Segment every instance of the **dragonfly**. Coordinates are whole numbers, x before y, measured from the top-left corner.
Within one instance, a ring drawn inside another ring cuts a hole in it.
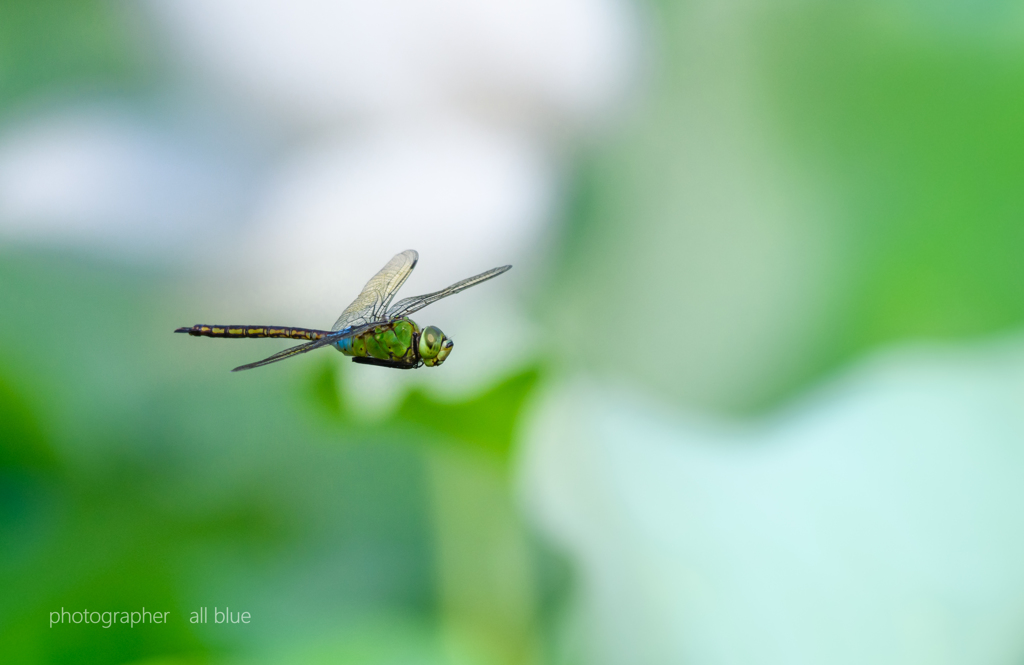
[[[400,369],[440,366],[452,352],[455,343],[435,326],[420,327],[408,316],[433,303],[491,279],[509,270],[511,265],[498,267],[460,281],[444,289],[432,293],[403,299],[392,305],[393,298],[419,262],[416,250],[406,250],[396,255],[375,275],[370,279],[356,298],[342,313],[330,330],[261,325],[212,325],[200,324],[176,329],[174,333],[185,333],[195,337],[232,338],[286,338],[307,340],[301,344],[291,347],[262,360],[234,368],[235,372],[261,367],[321,348],[334,347],[357,363]]]

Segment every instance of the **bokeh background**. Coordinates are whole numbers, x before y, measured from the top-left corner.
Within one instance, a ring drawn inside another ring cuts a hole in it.
[[[1024,7],[1006,0],[729,1],[579,0],[333,2],[0,0],[0,662],[13,663],[659,664],[664,663],[1023,663],[1024,648]],[[403,373],[356,365],[327,350],[240,375],[227,370],[285,347],[276,340],[195,340],[170,331],[199,322],[328,327],[378,267],[407,247],[422,257],[403,294],[426,292],[500,264],[515,265],[507,275],[422,311],[416,321],[440,326],[457,344],[443,368]],[[48,626],[51,610],[134,610],[171,611],[168,626]],[[191,625],[187,616],[202,606],[251,612],[249,626]]]

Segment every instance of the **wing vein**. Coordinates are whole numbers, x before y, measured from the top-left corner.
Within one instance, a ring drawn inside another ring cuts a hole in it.
[[[410,275],[418,260],[418,253],[414,250],[407,250],[396,255],[375,275],[370,279],[356,298],[342,313],[332,327],[332,331],[341,331],[349,327],[382,321],[386,318],[387,310],[394,296]]]
[[[403,299],[394,305],[387,313],[387,318],[391,320],[409,315],[441,299],[462,291],[500,275],[510,269],[512,265],[507,265],[492,269],[480,274],[460,281],[442,290],[427,294]]]

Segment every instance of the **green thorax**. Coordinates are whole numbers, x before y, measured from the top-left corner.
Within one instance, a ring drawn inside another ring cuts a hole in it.
[[[413,363],[418,361],[416,342],[420,329],[412,320],[403,318],[392,322],[378,325],[373,329],[357,336],[340,340],[335,345],[342,353],[348,356],[370,357],[379,359]]]

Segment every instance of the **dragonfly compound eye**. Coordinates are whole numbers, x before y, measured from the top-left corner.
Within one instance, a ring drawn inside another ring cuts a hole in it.
[[[447,339],[444,343],[435,361],[435,365],[440,365],[448,356],[451,352],[453,348],[454,344],[453,340]]]
[[[419,352],[421,357],[425,360],[436,358],[440,352],[445,339],[443,333],[437,328],[433,326],[429,326],[423,330],[420,336],[419,345]]]

